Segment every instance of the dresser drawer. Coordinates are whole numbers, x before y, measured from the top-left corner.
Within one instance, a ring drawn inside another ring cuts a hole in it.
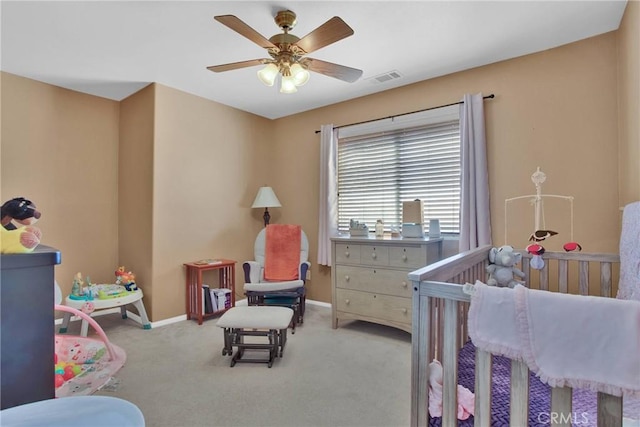
[[[362,245],[360,254],[361,264],[365,265],[380,266],[389,266],[389,247],[384,245]]]
[[[334,262],[337,264],[342,263],[360,264],[361,245],[356,244],[336,243],[334,256],[335,256]]]
[[[367,318],[380,319],[397,323],[411,324],[412,320],[412,299],[351,290],[343,289],[336,289],[336,295],[337,311],[355,314]]]
[[[408,298],[412,298],[412,292],[410,284],[408,280],[408,271],[391,270],[379,268],[347,266],[339,265],[334,267],[336,270],[336,287],[339,288],[369,292]]]
[[[400,267],[410,269],[414,269],[423,267],[427,265],[427,250],[425,246],[417,246],[395,246],[389,248],[389,265],[395,267]]]

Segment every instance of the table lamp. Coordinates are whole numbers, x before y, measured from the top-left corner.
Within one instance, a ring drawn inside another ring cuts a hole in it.
[[[253,203],[252,208],[265,208],[264,215],[263,215],[265,227],[269,224],[270,216],[268,209],[270,207],[281,207],[281,204],[278,199],[271,187],[261,187],[258,192],[256,197]]]

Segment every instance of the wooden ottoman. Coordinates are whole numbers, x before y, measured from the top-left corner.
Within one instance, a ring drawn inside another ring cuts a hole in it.
[[[274,306],[238,306],[230,309],[218,320],[217,326],[224,329],[224,347],[222,351],[222,355],[232,355],[234,345],[237,349],[231,360],[230,365],[232,368],[237,362],[252,363],[267,363],[270,369],[276,357],[282,357],[287,335],[287,330],[295,313],[291,308]],[[246,349],[253,350],[267,350],[269,357],[265,359],[251,358],[243,358]],[[265,337],[268,342],[245,342],[246,336]]]

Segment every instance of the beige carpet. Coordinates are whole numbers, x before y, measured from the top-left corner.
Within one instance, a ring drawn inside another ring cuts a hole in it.
[[[195,321],[185,321],[144,331],[130,319],[123,321],[117,313],[97,318],[110,340],[127,350],[127,362],[112,382],[95,394],[124,398],[137,405],[143,413],[148,427],[233,426],[345,426],[360,426],[403,427],[410,424],[410,333],[365,322],[343,322],[338,330],[331,329],[330,308],[308,304],[304,323],[293,335],[289,333],[283,359],[278,358],[271,369],[265,364],[237,364],[234,368],[229,367],[230,356],[222,356],[223,335],[214,318],[206,321],[199,327]],[[70,326],[70,333],[79,334],[79,321]],[[100,421],[96,420],[90,424],[97,427]]]

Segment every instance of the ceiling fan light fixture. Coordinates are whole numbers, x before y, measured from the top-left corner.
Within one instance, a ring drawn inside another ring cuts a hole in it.
[[[234,15],[217,15],[214,19],[263,48],[267,50],[270,59],[255,59],[211,66],[207,67],[208,70],[216,73],[261,65],[264,66],[257,74],[260,81],[271,87],[279,80],[280,93],[297,93],[297,87],[305,84],[309,80],[311,71],[347,82],[352,83],[359,79],[363,72],[357,69],[312,58],[305,57],[306,55],[339,41],[354,34],[354,30],[336,15],[303,37],[300,38],[288,32],[296,25],[296,14],[289,10],[284,10],[277,13],[275,21],[282,31],[268,39]]]
[[[301,86],[305,84],[309,79],[310,73],[299,64],[296,63],[291,66],[290,70],[292,75],[294,79],[295,86]]]
[[[265,85],[270,87],[274,85],[277,76],[279,72],[278,67],[272,63],[268,63],[263,69],[259,70],[257,74],[260,81]]]
[[[287,76],[283,75],[281,79],[281,83],[280,92],[283,93],[289,94],[297,92],[297,88],[295,82],[295,80],[293,76]]]

